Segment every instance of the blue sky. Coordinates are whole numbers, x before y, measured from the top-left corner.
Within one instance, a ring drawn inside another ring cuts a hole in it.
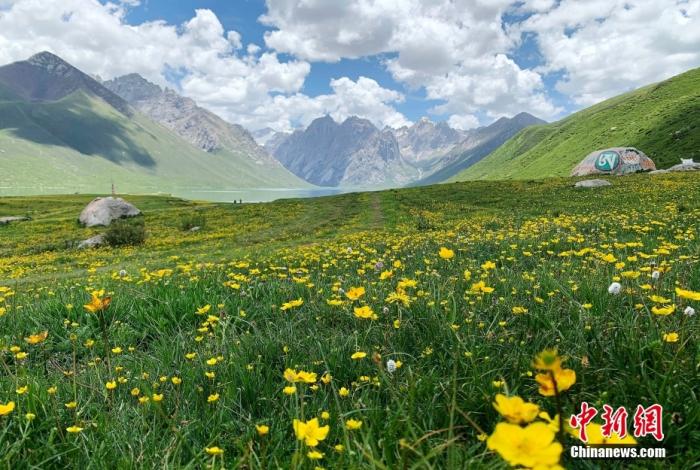
[[[354,115],[370,119],[377,127],[409,125],[424,116],[464,129],[485,125],[500,117],[525,111],[550,121],[613,96],[667,78],[700,65],[700,0],[194,0],[0,0],[0,63],[8,63],[48,49],[86,72],[108,78],[134,72],[161,86],[169,86],[225,118],[254,130],[266,127],[287,131],[307,124],[325,113],[340,121]]]

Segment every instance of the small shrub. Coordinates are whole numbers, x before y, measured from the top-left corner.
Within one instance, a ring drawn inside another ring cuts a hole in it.
[[[146,236],[145,224],[142,218],[134,219],[123,219],[115,221],[110,225],[105,233],[105,242],[111,246],[131,246],[143,244],[145,240]]]
[[[427,231],[434,230],[434,226],[425,216],[421,215],[419,215],[416,220],[416,228],[421,231]]]
[[[204,214],[198,213],[194,213],[183,216],[180,222],[180,227],[182,231],[188,231],[195,227],[205,228],[204,227],[206,223],[206,218]]]

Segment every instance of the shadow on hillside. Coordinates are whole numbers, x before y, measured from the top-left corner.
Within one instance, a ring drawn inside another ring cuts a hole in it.
[[[127,128],[122,121],[126,117],[116,118],[106,117],[92,109],[89,103],[81,100],[47,103],[38,103],[26,104],[14,114],[15,119],[12,119],[12,114],[0,120],[0,128],[9,128],[11,133],[21,139],[25,139],[43,145],[55,145],[70,148],[86,156],[103,158],[117,164],[134,163],[140,166],[151,168],[157,163],[146,150],[130,136]]]

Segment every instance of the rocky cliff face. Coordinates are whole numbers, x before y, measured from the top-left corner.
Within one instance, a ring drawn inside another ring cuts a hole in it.
[[[168,88],[163,90],[159,86],[149,82],[138,74],[130,74],[104,82],[104,86],[126,100],[139,111],[177,134],[195,146],[207,152],[225,149],[249,155],[259,165],[277,166],[278,162],[257,144],[249,132],[239,125],[228,123],[215,114],[199,106],[191,99],[182,96]]]
[[[336,123],[329,115],[315,120],[304,130],[295,132],[278,145],[274,152],[275,157],[290,171],[305,180],[321,186],[379,186],[405,183],[410,181],[415,171],[401,156],[397,142],[392,132],[379,130],[370,121],[354,117],[349,118],[342,123]]]
[[[399,144],[402,156],[410,162],[416,163],[428,161],[440,157],[448,152],[457,144],[466,138],[467,133],[452,128],[445,122],[434,123],[427,118],[423,118],[410,127],[405,126],[393,131]]]
[[[297,131],[290,135],[281,133],[271,134],[265,132],[265,148],[293,173],[312,183],[325,186],[353,185],[368,186],[384,186],[402,184],[424,184],[440,182],[483,158],[524,127],[545,122],[524,112],[512,118],[500,118],[489,126],[463,131],[451,128],[446,122],[434,123],[424,118],[413,125],[400,128],[379,130],[369,121],[355,117],[350,117],[340,125],[328,116],[314,120],[307,129]]]

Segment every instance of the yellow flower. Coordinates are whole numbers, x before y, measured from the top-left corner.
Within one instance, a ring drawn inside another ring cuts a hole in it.
[[[163,394],[154,394],[156,393],[152,394],[152,400],[155,402],[161,402],[163,399]]]
[[[46,340],[48,336],[48,331],[46,331],[39,333],[30,335],[30,336],[24,338],[25,341],[29,344],[33,345],[38,344]]]
[[[99,291],[93,291],[91,295],[91,301],[87,304],[83,305],[85,309],[92,313],[95,313],[99,311],[102,311],[108,308],[111,302],[111,296],[104,297],[104,289]]]
[[[356,352],[351,355],[351,359],[356,360],[362,359],[366,357],[367,355],[367,353],[361,351],[357,351],[359,352]]]
[[[560,370],[537,374],[535,378],[539,385],[539,393],[544,396],[555,396],[555,386],[554,382],[556,381],[556,386],[558,393],[568,390],[573,385],[576,383],[576,375],[574,370],[568,369],[560,369]],[[551,374],[555,375],[553,382]]]
[[[84,430],[83,429],[82,427],[79,427],[75,425],[74,425],[67,428],[66,429],[67,432],[70,433],[79,433]]]
[[[37,416],[33,413],[29,412],[25,414],[25,419],[28,421],[33,421],[36,417]]]
[[[686,290],[676,287],[675,290],[676,293],[679,297],[690,300],[700,301],[700,292],[698,292],[690,290]]]
[[[529,468],[553,466],[558,463],[563,449],[561,444],[555,441],[555,433],[543,422],[532,423],[524,428],[518,425],[502,422],[497,424],[493,433],[487,440],[487,447],[495,451],[507,462],[512,466],[521,466]]]
[[[653,306],[652,309],[652,313],[659,315],[665,316],[670,314],[674,312],[676,310],[676,306],[672,304],[673,305],[669,305],[661,307]]]
[[[305,302],[300,298],[298,299],[283,303],[282,307],[281,305],[281,310],[285,311],[294,308],[301,306]]]
[[[0,404],[0,416],[8,415],[10,413],[15,409],[15,401],[11,401],[6,404]]]
[[[296,393],[296,387],[294,386],[287,386],[283,388],[283,393],[287,395],[291,395]]]
[[[325,420],[331,419],[330,418],[330,413],[327,411],[323,411],[321,414],[321,418]]]
[[[324,453],[314,450],[312,450],[307,453],[307,457],[312,460],[318,460],[323,458],[324,457]]]
[[[486,293],[492,293],[495,289],[492,287],[487,286],[484,281],[479,281],[479,282],[472,284],[471,288],[469,292],[469,293],[473,294]]]
[[[353,419],[349,419],[345,422],[346,428],[346,429],[351,430],[356,430],[360,429],[362,425],[362,421]]]
[[[28,392],[29,389],[28,386],[23,386],[16,389],[16,393],[19,395],[22,395]]]
[[[485,271],[492,270],[496,268],[496,264],[494,262],[490,261],[487,261],[481,265],[481,268]]]
[[[65,404],[65,407],[69,409],[75,409],[77,406],[77,402],[73,401],[72,401]]]
[[[303,440],[307,446],[314,447],[318,445],[320,441],[325,440],[329,432],[330,427],[328,425],[324,426],[320,426],[318,418],[314,418],[306,422],[301,421],[297,419],[293,419],[293,428],[297,439],[301,441]]]
[[[666,342],[670,343],[674,343],[678,341],[679,337],[678,333],[674,332],[670,332],[672,333],[665,333],[663,336],[663,340]]]
[[[207,314],[210,310],[211,309],[211,305],[208,304],[204,306],[197,308],[196,313],[202,315]]]
[[[512,313],[515,314],[523,314],[528,313],[528,309],[524,308],[526,307],[518,306],[516,306],[512,308]]]
[[[539,412],[539,407],[535,404],[526,402],[519,396],[508,397],[502,394],[497,394],[493,406],[505,419],[511,423],[518,424],[522,424],[532,422],[537,416]]]
[[[117,385],[116,381],[108,381],[105,386],[107,390],[112,390],[116,389]]]
[[[206,447],[205,450],[207,454],[214,456],[219,456],[223,454],[224,450],[216,446],[212,446],[214,447]]]
[[[390,278],[393,276],[393,272],[388,270],[384,270],[380,275],[380,280],[385,280]]]
[[[53,395],[57,393],[57,388],[56,386],[52,386],[47,389],[47,392],[49,395]]]
[[[171,382],[175,385],[178,385],[182,383],[182,379],[176,376],[175,376],[171,378]]]
[[[656,295],[653,295],[649,296],[649,298],[652,302],[657,303],[663,304],[667,304],[672,301],[669,299],[667,299],[661,296]]]
[[[345,295],[351,300],[357,300],[364,295],[365,295],[365,291],[364,287],[352,287],[347,291]]]
[[[140,395],[140,389],[135,387],[131,389],[130,394],[135,397]]]
[[[536,356],[533,365],[534,368],[540,370],[558,370],[561,368],[561,364],[562,360],[558,354],[557,349],[545,349]]]
[[[345,387],[341,387],[339,390],[339,396],[344,397],[350,396],[349,395],[349,390]]]
[[[289,382],[294,383],[298,382],[311,383],[315,383],[317,380],[317,374],[315,373],[307,372],[302,370],[298,372],[293,369],[287,368],[284,372],[283,377]]]
[[[258,435],[262,437],[263,436],[267,435],[269,432],[269,426],[262,424],[258,425],[256,425],[256,428]]]
[[[375,317],[374,311],[368,306],[364,306],[360,307],[355,307],[354,310],[354,315],[358,318],[367,319],[371,319]]]
[[[207,399],[208,404],[209,403],[213,403],[219,400],[219,394],[217,393],[215,394],[210,394]]]
[[[454,251],[446,247],[441,247],[439,251],[439,254],[440,258],[447,260],[452,259],[454,256]]]

